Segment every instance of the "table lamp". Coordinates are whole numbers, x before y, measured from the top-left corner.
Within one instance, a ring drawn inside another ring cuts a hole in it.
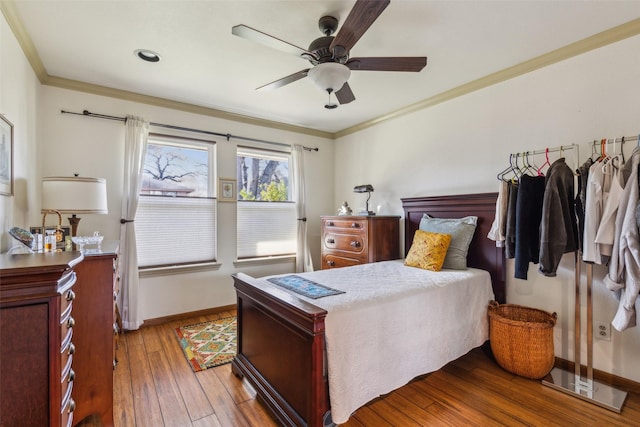
[[[357,215],[374,216],[375,214],[374,212],[369,210],[369,202],[371,195],[370,193],[374,191],[373,185],[369,184],[365,184],[367,185],[359,185],[355,187],[354,188],[354,192],[357,193],[368,193],[368,197],[366,201],[366,208],[364,211],[360,211]]]
[[[107,199],[106,180],[102,178],[95,178],[81,177],[76,174],[74,177],[45,177],[42,181],[42,202],[43,224],[43,234],[44,232],[44,223],[47,213],[68,214],[72,215],[68,219],[71,226],[71,235],[76,237],[78,224],[81,218],[77,217],[76,214],[108,214]]]

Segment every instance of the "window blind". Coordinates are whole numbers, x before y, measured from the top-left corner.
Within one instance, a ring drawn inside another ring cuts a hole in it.
[[[135,221],[139,267],[175,265],[188,263],[211,262],[216,260],[216,198],[163,197],[141,196]]]
[[[260,202],[252,201],[248,202],[238,201],[237,206],[237,221],[238,227],[237,240],[237,255],[239,259],[245,258],[296,254],[296,237],[297,223],[295,203],[289,202]]]

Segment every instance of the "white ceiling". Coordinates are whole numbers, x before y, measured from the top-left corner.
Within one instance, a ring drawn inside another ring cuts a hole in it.
[[[542,0],[464,1],[394,0],[352,49],[351,56],[428,56],[428,65],[419,73],[353,71],[349,83],[357,100],[333,110],[323,108],[328,96],[305,78],[273,91],[255,91],[258,87],[310,66],[304,59],[231,35],[231,26],[244,24],[303,48],[321,34],[316,23],[320,17],[331,14],[343,22],[355,1],[231,0],[183,1],[169,0],[71,1],[49,0],[14,0],[14,6],[19,20],[29,36],[48,75],[79,81],[253,117],[334,133],[383,116],[487,75],[504,69],[640,17],[640,1],[548,1]],[[156,64],[142,62],[132,53],[140,47],[160,53],[162,60]]]

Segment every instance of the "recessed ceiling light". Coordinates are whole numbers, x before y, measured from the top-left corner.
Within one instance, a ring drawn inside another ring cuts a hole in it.
[[[134,51],[135,55],[139,57],[141,59],[148,62],[159,62],[161,58],[160,59],[160,55],[150,50],[144,49],[138,49]]]

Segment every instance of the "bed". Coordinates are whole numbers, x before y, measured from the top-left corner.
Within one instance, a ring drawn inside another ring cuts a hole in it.
[[[345,300],[344,295],[314,300],[301,297],[269,282],[262,278],[253,278],[239,272],[234,277],[237,300],[238,332],[238,352],[232,363],[232,370],[235,375],[246,378],[256,391],[257,397],[270,411],[281,424],[289,426],[315,426],[332,425],[332,415],[337,422],[344,422],[352,410],[365,403],[371,375],[360,373],[366,366],[338,372],[337,354],[351,363],[366,358],[372,351],[358,353],[350,351],[339,353],[335,333],[336,327],[347,330],[347,341],[357,340],[364,328],[376,333],[381,324],[379,318],[399,311],[391,306],[344,310],[331,308],[331,300]],[[473,275],[486,278],[491,296],[501,303],[505,303],[505,277],[503,251],[486,237],[494,217],[497,193],[410,198],[402,199],[404,217],[405,255],[409,249],[424,212],[435,218],[459,218],[471,215],[478,216],[476,231],[469,247],[468,260],[470,280],[477,280]],[[444,356],[437,356],[436,360],[423,363],[423,359],[429,358],[424,349],[403,348],[404,356],[384,369],[393,372],[399,366],[404,366],[393,379],[397,384],[384,384],[388,389],[374,393],[369,399],[403,385],[414,377],[431,372],[479,345],[488,337],[486,328],[481,336],[480,331],[468,337],[458,339],[455,331],[451,341],[438,346],[452,349]],[[415,316],[420,322],[428,324],[446,314],[447,310],[430,309]],[[356,396],[356,401],[344,402],[336,397],[343,387],[340,380],[352,373],[347,385],[353,389],[342,396]],[[317,272],[320,282],[326,283],[327,274],[345,274],[359,267]],[[345,326],[357,323],[344,320],[358,312],[371,321],[368,326],[366,320],[351,328]],[[388,346],[368,338],[355,346],[359,349],[373,341],[373,349],[379,349]],[[375,266],[369,264],[367,268],[382,268],[388,263],[392,273],[401,261],[388,261]],[[486,322],[486,311],[477,314],[479,323]],[[415,342],[403,338],[392,346]],[[402,325],[396,326],[396,330],[411,329]],[[414,294],[407,294],[412,301],[416,301]],[[330,388],[334,404],[330,405]],[[452,293],[442,298],[454,298]],[[405,301],[403,308],[411,305]]]

